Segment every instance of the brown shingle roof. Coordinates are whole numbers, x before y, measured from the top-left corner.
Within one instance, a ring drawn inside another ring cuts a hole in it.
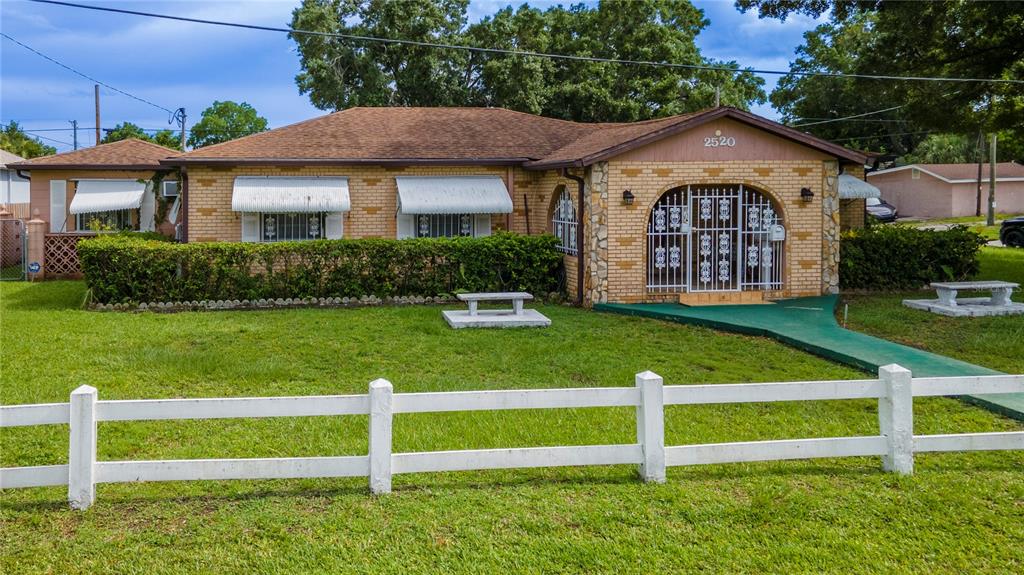
[[[181,153],[175,150],[134,138],[124,140],[68,152],[26,160],[9,164],[13,168],[28,170],[35,169],[158,169],[162,167],[160,160]]]
[[[633,123],[580,123],[548,118],[497,108],[353,108],[273,130],[202,148],[164,160],[169,165],[222,163],[226,164],[393,163],[492,163],[523,164],[529,167],[548,168],[587,164],[720,117],[729,117],[751,124],[780,136],[849,160],[865,161],[861,154],[748,113],[724,107],[689,114]]]

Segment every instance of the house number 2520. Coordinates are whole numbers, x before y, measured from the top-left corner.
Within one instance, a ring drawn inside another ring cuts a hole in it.
[[[736,145],[736,141],[734,137],[730,137],[718,135],[710,137],[704,137],[704,147],[733,147]]]

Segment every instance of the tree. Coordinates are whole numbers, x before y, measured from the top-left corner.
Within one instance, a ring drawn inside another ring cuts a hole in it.
[[[181,150],[180,139],[177,133],[169,129],[159,130],[152,137],[136,124],[127,121],[116,125],[113,129],[107,130],[100,143],[109,143],[123,140],[133,138],[153,143],[176,150]]]
[[[459,106],[497,106],[553,117],[582,121],[631,121],[665,116],[700,109],[714,104],[716,87],[720,89],[722,102],[742,108],[764,101],[763,80],[748,72],[709,71],[495,53],[380,43],[295,34],[303,69],[296,79],[301,92],[309,94],[312,103],[323,109],[341,109],[358,105]],[[675,0],[604,0],[592,8],[585,5],[555,6],[543,11],[526,5],[514,10],[510,6],[472,26],[466,26],[466,0],[393,2],[386,0],[306,0],[293,13],[292,28],[518,51],[563,54],[608,59],[657,61],[689,65],[713,64],[738,71],[735,62],[713,62],[702,57],[693,39],[708,23],[702,12],[689,3]]]
[[[22,130],[17,122],[11,121],[0,133],[0,149],[7,151],[27,159],[42,156],[51,155],[56,153],[56,148],[42,143],[39,139],[31,137]]]
[[[268,124],[267,119],[259,115],[252,106],[244,102],[238,103],[231,101],[215,101],[212,105],[203,111],[200,121],[193,126],[187,143],[192,149],[227,141],[267,130]]]
[[[978,158],[978,144],[977,137],[972,138],[958,134],[936,134],[926,137],[916,148],[913,152],[902,159],[904,163],[969,163],[976,162]]]
[[[871,18],[866,40],[851,53],[849,72],[876,75],[971,78],[1013,80],[1024,80],[1024,2],[902,2],[887,0],[827,2],[820,0],[736,0],[740,10],[756,8],[761,17],[784,18],[794,12],[818,17],[830,9],[830,24],[837,33],[861,24],[863,18]],[[981,82],[948,82],[862,79],[851,81],[865,97],[860,113],[886,107],[877,105],[877,94],[887,95],[881,102],[900,101],[900,116],[913,128],[966,134],[1008,128],[1017,135],[1024,129],[1024,90],[1020,84]],[[795,97],[799,97],[799,88],[812,82],[795,81],[790,88]]]

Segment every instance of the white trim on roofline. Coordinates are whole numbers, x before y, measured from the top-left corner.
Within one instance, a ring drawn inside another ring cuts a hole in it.
[[[955,184],[962,183],[973,183],[977,182],[977,178],[959,179],[949,179],[925,168],[918,164],[911,164],[867,173],[868,178],[873,176],[891,173],[913,168],[947,183]],[[1024,177],[999,177],[997,173],[996,182],[1024,182]],[[982,183],[989,181],[987,167],[982,179]]]

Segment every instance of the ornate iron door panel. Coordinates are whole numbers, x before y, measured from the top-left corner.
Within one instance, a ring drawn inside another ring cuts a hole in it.
[[[742,221],[741,248],[740,256],[742,260],[740,279],[741,289],[762,289],[767,290],[782,289],[782,251],[783,241],[775,236],[784,235],[785,231],[781,226],[780,217],[768,198],[753,190],[741,188],[743,207]]]
[[[647,250],[647,288],[652,289],[670,291],[685,290],[688,284],[688,269],[687,262],[689,247],[689,235],[690,225],[687,189],[677,188],[665,193],[653,208],[649,220]]]
[[[719,291],[732,291],[740,289],[737,254],[740,231],[738,214],[741,186],[728,185],[691,186],[690,201],[691,205],[692,237],[690,256],[691,267],[689,288],[690,292]]]

